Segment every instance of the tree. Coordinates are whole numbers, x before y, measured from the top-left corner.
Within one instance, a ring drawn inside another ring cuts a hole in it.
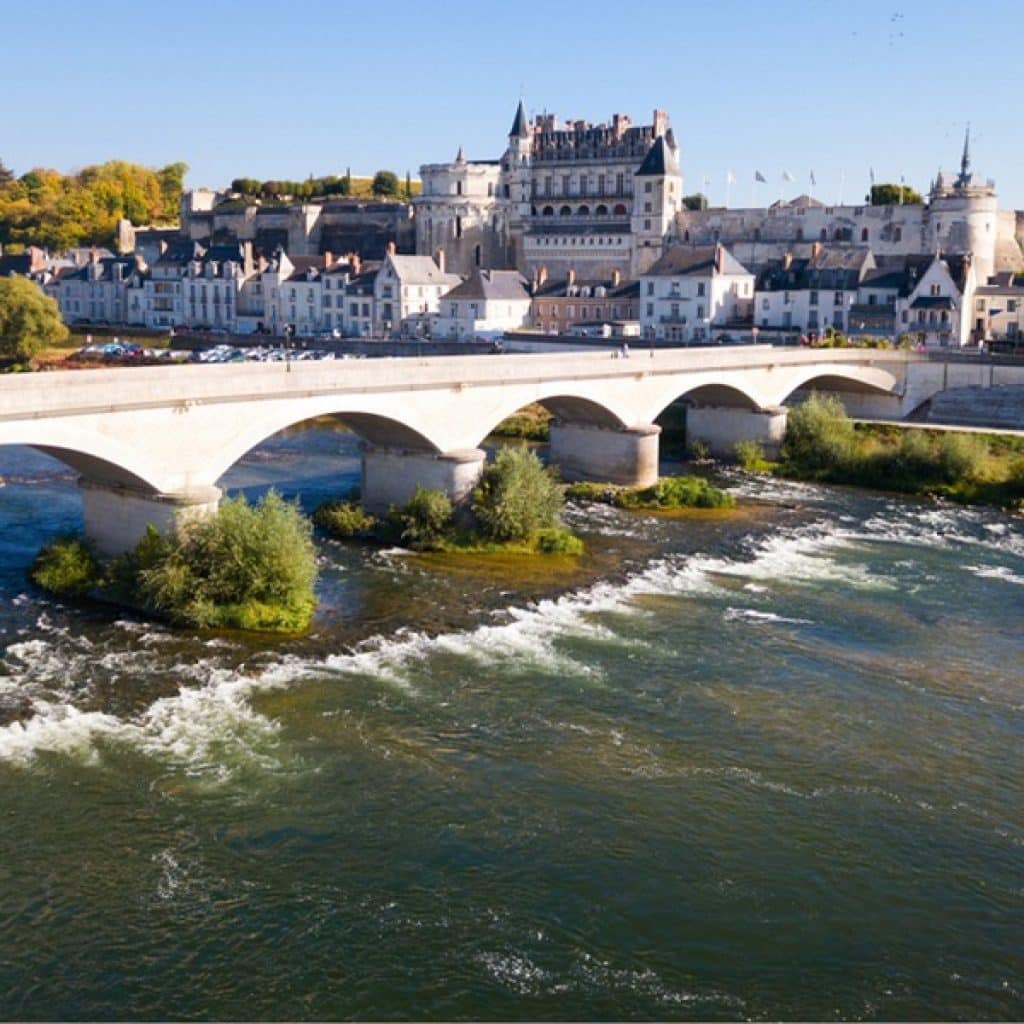
[[[685,209],[690,210],[706,210],[709,204],[706,196],[702,193],[696,193],[690,195],[684,196],[682,202]]]
[[[922,205],[924,201],[921,195],[910,186],[890,183],[872,185],[870,194],[868,198],[871,206],[889,205]]]
[[[15,181],[15,177],[12,171],[0,160],[0,188],[1,190]]]
[[[376,196],[394,196],[398,195],[400,186],[398,177],[394,172],[386,170],[379,170],[375,175],[372,182],[372,193]]]
[[[546,469],[534,453],[526,448],[502,447],[493,464],[487,467],[473,498],[473,509],[484,534],[496,541],[526,541],[539,530],[559,527],[560,514],[564,505],[564,491],[551,470]]]
[[[68,329],[62,321],[56,301],[43,294],[33,282],[24,277],[13,276],[0,279],[0,361],[26,361],[46,346],[58,344],[68,337]]]

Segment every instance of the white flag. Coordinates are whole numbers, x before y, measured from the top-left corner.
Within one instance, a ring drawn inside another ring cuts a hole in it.
[[[735,184],[736,180],[735,176],[732,171],[727,171],[726,180],[727,184]]]
[[[816,181],[814,172],[811,169],[810,176],[810,183],[812,186],[816,186]]]
[[[788,170],[784,170],[782,176],[783,180],[787,182],[793,182],[794,178]]]

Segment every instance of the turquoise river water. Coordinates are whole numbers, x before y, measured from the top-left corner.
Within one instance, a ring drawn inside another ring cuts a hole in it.
[[[583,562],[452,561],[321,542],[320,612],[310,637],[291,640],[187,635],[113,611],[64,606],[31,589],[24,571],[41,543],[81,520],[75,479],[58,464],[26,449],[0,450],[0,1011],[0,1018],[230,1018],[497,1019],[1024,1018],[1024,523],[999,512],[737,477],[730,484],[744,500],[736,514],[661,518],[600,508],[570,510],[589,547]],[[272,483],[310,507],[354,483],[359,466],[351,436],[315,428],[279,436],[234,467],[225,485],[257,493]]]

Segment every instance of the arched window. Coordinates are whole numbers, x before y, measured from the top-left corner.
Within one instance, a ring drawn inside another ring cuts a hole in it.
[[[463,195],[463,184],[461,180],[456,183],[456,195]]]
[[[567,204],[561,207],[559,212],[560,216],[569,216],[573,213],[571,209]]]
[[[462,238],[462,220],[461,216],[456,216],[455,221],[455,238]]]
[[[608,212],[607,207],[603,204],[599,204],[595,210],[595,214],[598,216],[607,216]]]
[[[482,258],[482,249],[480,244],[477,244],[474,248],[474,262],[476,266],[480,266]]]
[[[820,241],[827,241],[827,228],[822,228],[820,232]]]
[[[489,182],[487,188],[487,193],[488,197],[492,197],[494,193],[494,186],[493,182]]]
[[[548,205],[543,208],[542,213],[543,216],[554,216],[554,210],[552,206]]]
[[[861,232],[861,241],[865,242],[869,240],[869,229],[865,227]]]
[[[615,216],[625,216],[627,212],[625,205],[620,203],[615,205],[613,212]]]
[[[589,215],[590,211],[589,207],[585,204],[578,207],[578,215],[585,216]]]
[[[690,242],[690,233],[687,229],[684,233],[684,242]]]

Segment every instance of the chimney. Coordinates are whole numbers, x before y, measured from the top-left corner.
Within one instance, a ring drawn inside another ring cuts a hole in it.
[[[811,251],[811,256],[812,260],[816,260],[821,254],[823,250],[822,242],[818,241],[812,242]]]
[[[397,251],[396,243],[393,241],[389,241],[386,247],[386,251],[388,255],[396,255]]]
[[[352,251],[347,256],[347,261],[351,269],[352,276],[358,276],[361,271],[361,258],[358,252]]]
[[[435,254],[435,261],[437,264],[441,273],[445,273],[446,263],[446,256],[443,248],[439,247]]]
[[[541,265],[537,273],[537,281],[538,287],[543,286],[547,281],[549,275],[547,265]]]
[[[575,283],[575,271],[571,266],[566,273],[566,278],[567,286],[570,287]]]
[[[655,139],[660,136],[666,133],[668,126],[668,116],[666,111],[655,109],[653,115],[653,133]]]
[[[788,251],[783,254],[782,262],[783,270],[787,271],[790,270],[792,264],[793,256],[791,252]]]
[[[90,263],[96,265],[99,261],[99,254],[97,249],[94,244],[90,250],[89,257]]]
[[[714,266],[716,273],[721,274],[724,272],[724,248],[720,243],[716,243],[714,258]]]
[[[621,281],[621,271],[618,269],[614,269],[611,275],[611,279],[612,287],[616,288],[620,285]]]
[[[334,257],[333,253],[329,250],[324,252],[324,266],[328,268],[334,263]]]

